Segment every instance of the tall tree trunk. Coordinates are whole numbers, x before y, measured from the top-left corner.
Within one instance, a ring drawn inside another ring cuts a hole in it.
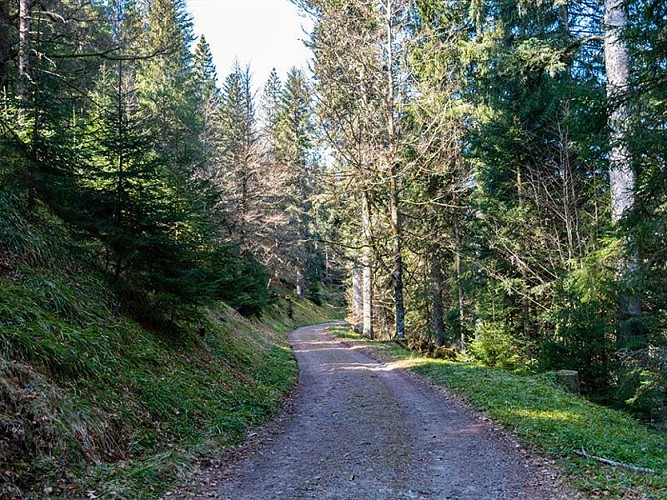
[[[433,244],[430,249],[431,257],[431,282],[433,310],[433,330],[435,343],[437,347],[443,346],[445,341],[445,334],[444,311],[442,299],[442,271],[438,245]]]
[[[30,35],[31,25],[31,0],[19,0],[19,33],[18,56],[18,70],[16,92],[18,98],[21,101],[25,101],[28,92],[30,81],[30,59],[31,39]],[[21,104],[25,106],[24,102]]]
[[[355,261],[352,271],[352,293],[353,305],[352,317],[354,329],[357,332],[362,332],[363,318],[363,304],[364,304],[362,292],[363,284],[362,273],[357,263]]]
[[[605,63],[607,78],[607,95],[609,100],[610,110],[608,119],[610,131],[610,176],[612,211],[612,221],[617,222],[629,211],[635,206],[635,176],[631,164],[632,159],[628,146],[628,130],[627,123],[630,118],[630,112],[627,100],[627,96],[629,81],[629,64],[627,47],[622,35],[627,26],[627,17],[624,10],[623,0],[607,0],[605,7],[605,28],[604,43]]]
[[[9,61],[11,57],[11,51],[9,35],[10,31],[10,20],[9,16],[10,12],[9,4],[9,0],[0,0],[0,90],[7,86],[9,79]]]
[[[372,310],[373,308],[373,290],[371,260],[372,256],[370,218],[370,207],[368,195],[365,191],[362,195],[362,210],[361,217],[363,238],[362,259],[362,278],[363,320],[363,335],[371,339],[374,339]]]
[[[117,107],[116,111],[117,115],[118,136],[117,167],[116,204],[114,218],[116,225],[116,231],[121,232],[121,227],[124,223],[123,216],[125,189],[125,153],[124,149],[125,145],[125,122],[123,84],[123,61],[119,59],[118,63],[117,98]],[[117,256],[114,276],[114,280],[117,285],[120,281],[122,266],[122,258],[119,252]]]
[[[460,341],[460,346],[463,351],[466,346],[466,342],[464,326],[464,301],[462,280],[461,257],[461,250],[462,244],[459,224],[458,215],[454,215],[455,242],[455,264],[456,282],[458,305],[458,313]]]
[[[18,56],[18,68],[16,86],[16,95],[18,102],[19,119],[22,121],[28,117],[27,111],[32,108],[34,122],[32,127],[31,140],[26,161],[26,174],[28,189],[28,206],[31,210],[35,207],[36,193],[35,164],[40,125],[34,99],[36,92],[31,95],[32,86],[31,71],[31,59],[30,55],[32,39],[31,30],[31,20],[32,0],[19,0],[19,33]]]
[[[632,168],[632,159],[628,144],[628,123],[631,116],[628,102],[629,68],[628,51],[627,46],[622,37],[628,23],[623,0],[606,0],[604,20],[604,44],[605,66],[607,77],[607,96],[609,101],[610,155],[610,182],[612,213],[612,222],[616,223],[635,207],[635,174]],[[624,290],[619,297],[619,323],[617,327],[617,342],[619,346],[627,345],[630,333],[626,325],[627,319],[641,314],[641,305],[639,297]],[[618,261],[618,274],[622,288],[627,288],[638,267],[638,256],[634,250]]]
[[[390,197],[390,213],[392,237],[392,250],[393,264],[392,277],[394,289],[395,311],[395,336],[400,339],[405,338],[405,312],[403,292],[403,267],[401,242],[402,238],[402,232],[400,216],[399,177],[399,170],[396,158],[395,100],[394,63],[393,9],[392,0],[387,0],[386,6],[387,56],[387,98],[386,102],[387,124],[387,133],[389,145],[388,157]]]
[[[391,204],[390,208],[391,214],[393,266],[392,275],[394,288],[395,308],[395,333],[397,338],[401,339],[405,337],[405,313],[403,291],[403,269],[401,239],[401,224],[399,208],[399,202],[397,173],[392,168],[392,178],[390,183],[391,191],[390,195],[391,199]]]
[[[301,269],[297,270],[296,285],[296,296],[299,301],[303,300],[304,296],[304,289],[305,281],[303,272]]]

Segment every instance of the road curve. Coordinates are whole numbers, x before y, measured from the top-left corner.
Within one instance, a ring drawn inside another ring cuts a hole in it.
[[[554,477],[542,464],[537,464],[511,440],[499,435],[485,422],[441,392],[434,390],[408,374],[391,368],[332,338],[326,332],[326,325],[315,325],[294,330],[289,337],[299,364],[299,385],[293,400],[293,414],[281,424],[281,428],[266,445],[238,461],[222,484],[215,482],[215,487],[202,497],[241,499],[511,499],[567,498],[572,496],[550,480]]]

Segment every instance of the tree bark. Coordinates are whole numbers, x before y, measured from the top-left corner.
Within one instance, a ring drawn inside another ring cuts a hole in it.
[[[461,349],[465,351],[466,343],[464,324],[464,301],[462,280],[461,257],[461,248],[462,246],[458,215],[454,216],[455,242],[455,265],[456,281],[458,305],[458,315],[459,325],[460,345]]]
[[[632,159],[628,146],[628,128],[627,124],[630,117],[630,112],[627,100],[627,94],[629,82],[629,64],[627,47],[622,35],[627,26],[627,17],[625,13],[622,0],[607,0],[605,6],[605,29],[604,42],[605,64],[607,79],[607,95],[610,107],[608,122],[610,130],[610,179],[612,210],[612,222],[617,222],[633,208],[635,203],[635,176],[631,163]]]
[[[29,87],[30,79],[30,58],[31,40],[30,36],[31,24],[31,0],[19,0],[19,26],[18,69],[16,94],[20,101],[25,101]],[[22,102],[22,105],[26,104]]]
[[[604,44],[605,66],[607,78],[607,95],[609,103],[609,112],[608,121],[610,132],[610,164],[609,171],[611,195],[612,223],[616,223],[626,216],[635,206],[635,174],[632,168],[632,158],[628,143],[628,123],[631,117],[629,106],[627,101],[629,81],[629,63],[627,46],[622,37],[628,23],[623,0],[606,0],[604,20]],[[622,346],[627,344],[630,334],[626,319],[641,315],[641,304],[638,296],[627,291],[633,276],[638,268],[638,255],[633,249],[619,260],[617,272],[622,290],[619,297],[619,321],[617,327],[617,345]],[[626,239],[626,246],[630,242]]]
[[[392,248],[393,264],[392,277],[394,289],[395,313],[395,336],[400,339],[405,338],[405,310],[403,292],[403,267],[401,242],[402,238],[402,232],[400,216],[399,171],[396,157],[395,96],[394,88],[395,84],[394,80],[393,17],[392,0],[387,0],[386,8],[387,54],[387,99],[386,103],[387,123],[387,133],[389,145],[388,162],[390,197],[390,219],[392,235]]]
[[[401,239],[401,224],[399,208],[399,202],[397,173],[392,168],[392,178],[390,183],[391,191],[391,204],[390,208],[391,214],[392,238],[393,267],[392,276],[394,288],[395,304],[395,333],[397,338],[401,339],[405,337],[405,313],[403,291],[403,269]]]
[[[361,217],[363,237],[362,260],[362,278],[363,322],[363,335],[371,339],[374,339],[372,310],[373,294],[372,271],[371,265],[372,255],[370,217],[370,207],[368,195],[365,191],[362,195],[362,210]]]
[[[10,31],[10,20],[9,16],[10,12],[9,5],[9,0],[0,0],[0,90],[7,86],[9,79],[9,61],[11,57],[11,51],[9,35]]]
[[[363,282],[362,277],[362,273],[357,263],[355,263],[352,270],[352,284],[353,306],[352,317],[354,329],[357,332],[362,332],[363,318],[363,304],[364,304],[362,292]]]
[[[442,299],[442,272],[439,251],[437,245],[431,245],[431,280],[432,292],[433,314],[433,326],[434,338],[436,346],[440,347],[444,345],[445,339],[444,311]]]

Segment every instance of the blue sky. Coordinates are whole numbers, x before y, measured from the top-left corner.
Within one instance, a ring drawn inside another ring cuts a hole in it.
[[[296,6],[285,0],[187,0],[188,7],[194,18],[195,34],[199,35],[204,34],[211,47],[220,80],[230,73],[234,60],[238,59],[241,64],[250,63],[254,86],[257,89],[262,89],[272,67],[277,69],[279,75],[283,80],[290,67],[297,66],[306,69],[309,52],[304,46],[302,40],[307,37],[304,28],[309,31],[311,24],[308,19],[300,15]]]

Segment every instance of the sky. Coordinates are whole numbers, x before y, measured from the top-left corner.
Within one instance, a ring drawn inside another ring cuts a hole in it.
[[[242,66],[249,62],[254,86],[256,90],[261,90],[274,66],[283,82],[289,68],[295,66],[306,69],[310,53],[301,40],[308,38],[304,28],[309,31],[311,24],[307,18],[299,14],[298,8],[287,0],[187,0],[187,6],[194,19],[194,30],[196,35],[204,34],[210,46],[221,83],[231,71],[234,60],[238,59]]]

